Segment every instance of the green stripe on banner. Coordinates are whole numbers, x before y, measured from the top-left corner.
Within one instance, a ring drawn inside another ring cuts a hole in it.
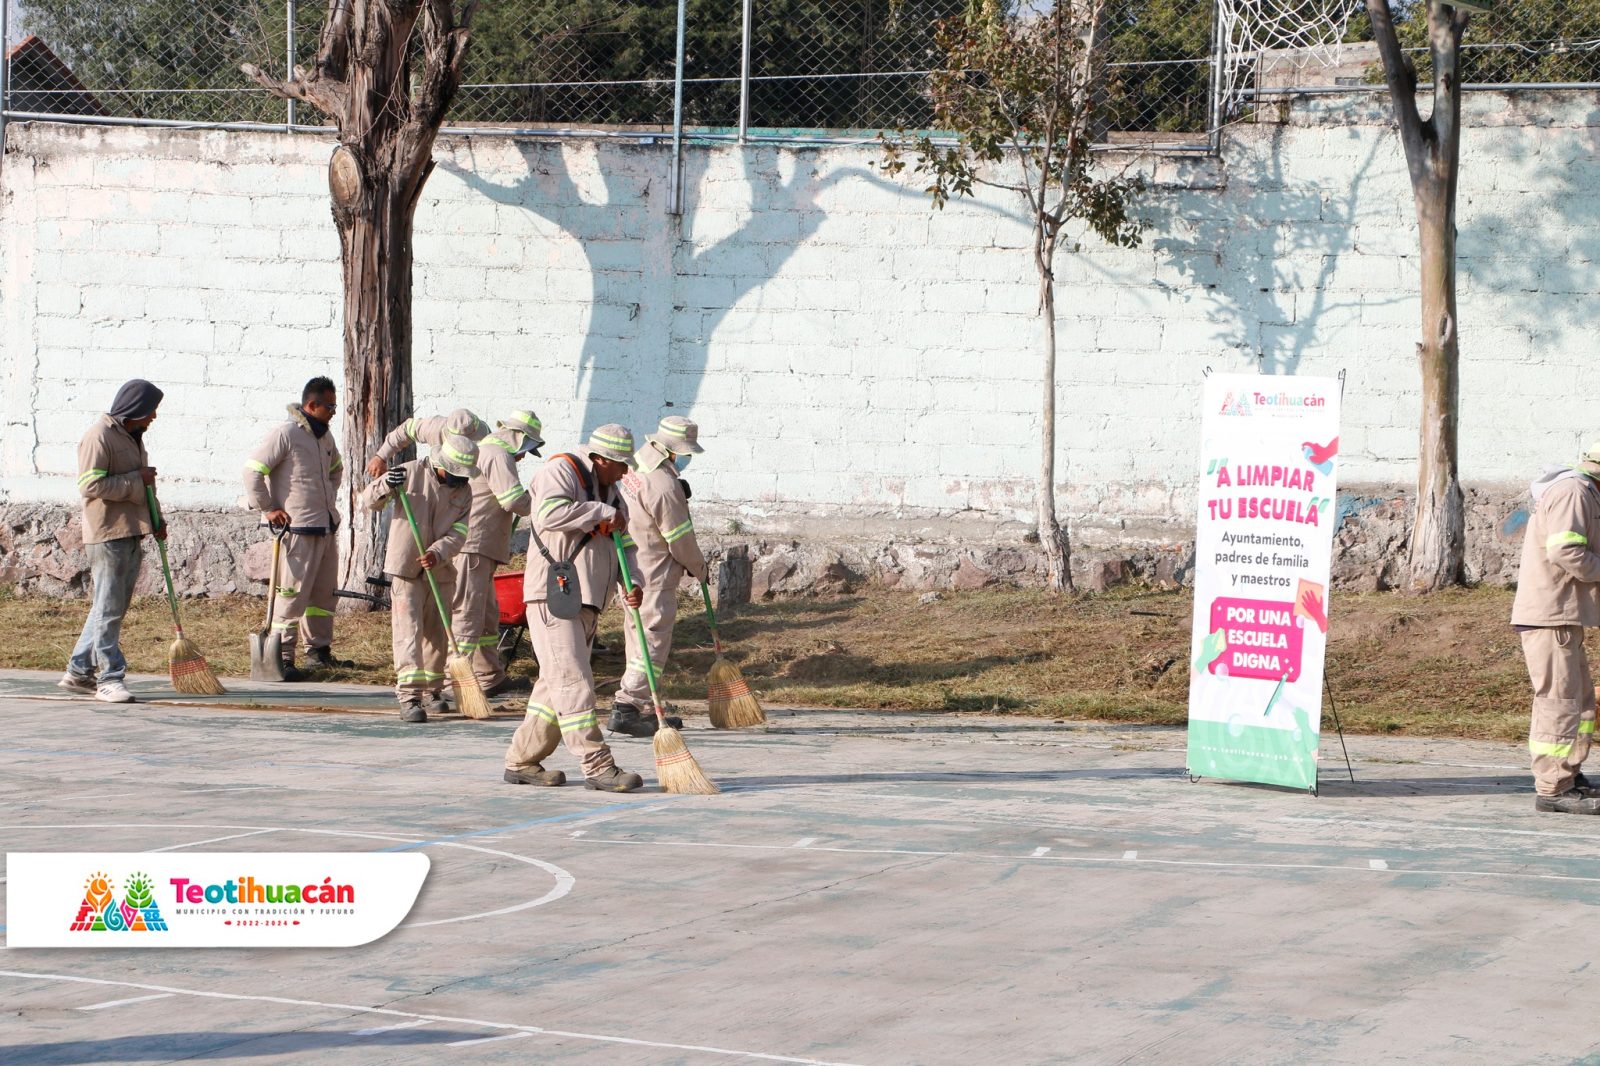
[[[1311,788],[1316,782],[1316,756],[1319,734],[1310,728],[1302,713],[1296,729],[1280,729],[1238,722],[1228,723],[1191,719],[1188,728],[1188,770],[1193,775],[1253,781],[1299,788]]]

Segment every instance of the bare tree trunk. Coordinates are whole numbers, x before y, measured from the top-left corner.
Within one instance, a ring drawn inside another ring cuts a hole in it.
[[[1038,490],[1038,533],[1047,564],[1047,583],[1051,589],[1070,591],[1073,587],[1070,565],[1070,542],[1058,519],[1055,494],[1057,363],[1056,329],[1052,259],[1054,240],[1045,237],[1036,225],[1035,244],[1036,262],[1041,284],[1041,312],[1044,324],[1043,387],[1041,410],[1041,463]]]
[[[347,469],[362,472],[390,429],[409,416],[413,408],[411,345],[412,217],[415,205],[405,203],[387,183],[374,183],[369,211],[334,212],[341,243],[345,297],[344,308],[345,386],[344,451]],[[358,490],[352,480],[349,519],[343,530],[344,586],[363,591],[366,576],[381,571],[387,526],[357,507]]]
[[[1434,77],[1432,115],[1424,122],[1416,104],[1417,72],[1400,48],[1387,0],[1366,0],[1407,158],[1419,228],[1421,260],[1422,339],[1417,346],[1423,398],[1420,428],[1417,503],[1409,554],[1409,588],[1422,593],[1460,584],[1464,578],[1465,531],[1464,498],[1459,479],[1458,446],[1459,412],[1459,355],[1456,289],[1456,207],[1460,146],[1461,89],[1458,74],[1460,45],[1469,17],[1463,9],[1428,3],[1430,48]]]
[[[385,526],[356,505],[359,480],[386,433],[412,411],[412,224],[422,189],[433,167],[432,148],[450,103],[460,84],[476,0],[465,0],[457,17],[454,0],[344,0],[330,5],[314,67],[309,71],[297,66],[291,79],[281,81],[248,64],[242,71],[274,94],[311,103],[337,123],[340,142],[329,167],[332,214],[340,236],[344,290],[344,459],[351,480],[349,517],[342,534],[342,583],[362,590],[366,576],[381,569]],[[413,31],[422,70],[412,84]]]

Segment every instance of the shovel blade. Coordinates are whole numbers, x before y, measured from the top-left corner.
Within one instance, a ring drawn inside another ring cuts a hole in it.
[[[281,682],[285,680],[283,661],[281,657],[281,637],[273,632],[251,632],[249,636],[251,663],[250,679],[256,681]]]

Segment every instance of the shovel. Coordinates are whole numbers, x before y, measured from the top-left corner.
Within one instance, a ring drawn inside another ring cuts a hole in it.
[[[256,681],[285,682],[284,664],[281,655],[281,634],[274,629],[272,624],[279,576],[282,539],[288,528],[269,527],[274,533],[272,573],[270,577],[266,621],[263,629],[249,634],[251,664],[250,679]]]

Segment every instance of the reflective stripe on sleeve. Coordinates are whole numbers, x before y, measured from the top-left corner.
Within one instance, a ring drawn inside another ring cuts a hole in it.
[[[451,529],[464,535],[466,535],[468,531],[467,524],[462,522],[452,523]]]
[[[1547,549],[1574,544],[1579,545],[1588,545],[1588,539],[1585,535],[1574,531],[1565,531],[1551,534],[1547,537],[1545,545]]]
[[[245,464],[247,468],[256,472],[264,476],[270,475],[271,471],[270,467],[258,461],[252,460],[247,460]]]
[[[693,531],[693,526],[692,519],[685,521],[678,526],[663,533],[663,539],[668,543],[673,543],[687,535]]]
[[[565,504],[570,504],[573,502],[570,498],[562,497],[549,497],[542,502],[539,514],[541,518],[547,515],[554,510]]]
[[[509,504],[526,494],[526,490],[522,485],[518,484],[496,495],[497,501],[503,505]]]
[[[90,469],[80,476],[77,483],[80,488],[84,487],[95,480],[108,476],[108,471],[103,469]]]

